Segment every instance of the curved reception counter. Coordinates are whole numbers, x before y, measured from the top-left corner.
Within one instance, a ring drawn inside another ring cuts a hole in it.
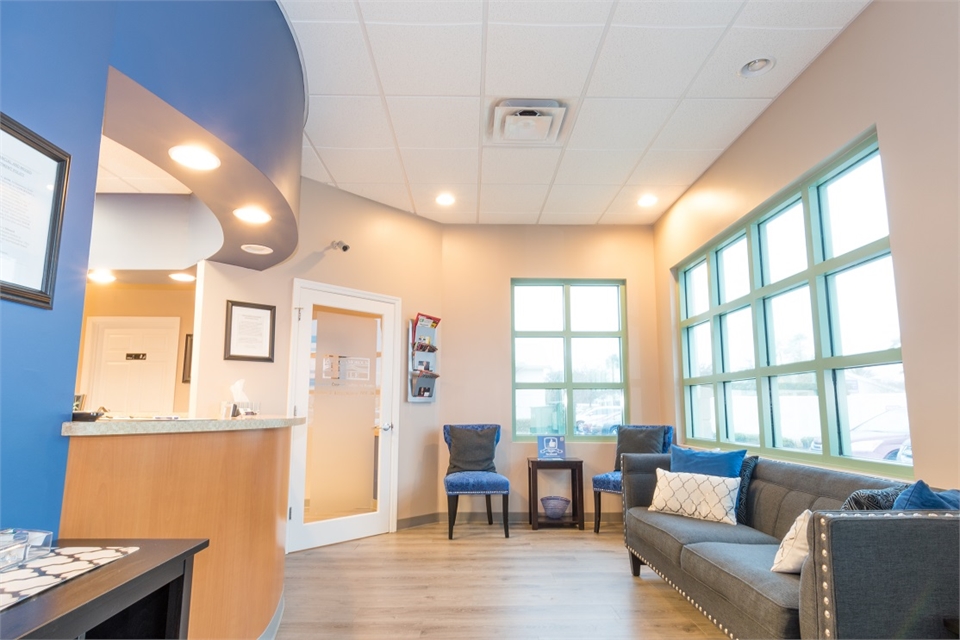
[[[257,638],[264,633],[278,614],[283,588],[290,443],[290,427],[304,423],[304,418],[247,417],[224,420],[120,420],[63,423],[62,432],[70,441],[59,537],[66,538],[208,538],[210,546],[195,557],[188,633],[190,638]]]

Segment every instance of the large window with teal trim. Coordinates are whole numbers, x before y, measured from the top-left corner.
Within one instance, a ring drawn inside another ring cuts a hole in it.
[[[679,266],[680,340],[682,367],[683,417],[688,443],[702,446],[747,447],[772,456],[892,475],[909,476],[912,458],[900,340],[899,321],[880,153],[875,135],[860,142],[816,170]]]
[[[582,440],[615,438],[616,427],[624,423],[628,415],[627,396],[625,285],[623,280],[545,280],[513,279],[512,284],[513,374],[513,394],[514,436],[519,439],[541,435],[559,435]]]

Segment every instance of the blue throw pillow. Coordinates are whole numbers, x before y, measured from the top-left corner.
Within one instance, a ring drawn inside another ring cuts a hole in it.
[[[960,510],[960,490],[954,490],[935,492],[922,480],[918,480],[915,484],[909,486],[898,496],[893,505],[893,510]]]
[[[747,450],[741,450],[726,452],[698,451],[671,446],[670,450],[671,456],[670,472],[684,472],[726,477],[739,477]]]

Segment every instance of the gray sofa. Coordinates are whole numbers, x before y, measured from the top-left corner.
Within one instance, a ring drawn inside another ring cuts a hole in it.
[[[649,566],[731,638],[953,638],[943,619],[957,617],[960,606],[960,512],[838,511],[845,499],[857,489],[882,489],[896,482],[760,458],[747,489],[747,524],[731,525],[648,511],[656,482],[656,468],[670,469],[669,454],[624,454],[622,460],[625,539],[634,576],[639,576],[642,563]],[[770,572],[781,540],[805,508],[815,512],[807,534],[812,550],[799,575]]]

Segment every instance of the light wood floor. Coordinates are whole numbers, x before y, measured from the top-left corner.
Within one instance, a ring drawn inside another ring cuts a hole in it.
[[[718,639],[726,637],[700,613],[646,566],[639,578],[632,577],[620,525],[604,524],[599,535],[590,530],[558,529],[531,530],[526,523],[511,526],[510,539],[505,539],[500,524],[472,523],[457,524],[453,541],[448,541],[445,523],[425,525],[386,535],[290,554],[286,560],[285,609],[278,635],[279,640],[336,638],[341,639],[387,639],[430,638],[458,640],[519,639]]]

